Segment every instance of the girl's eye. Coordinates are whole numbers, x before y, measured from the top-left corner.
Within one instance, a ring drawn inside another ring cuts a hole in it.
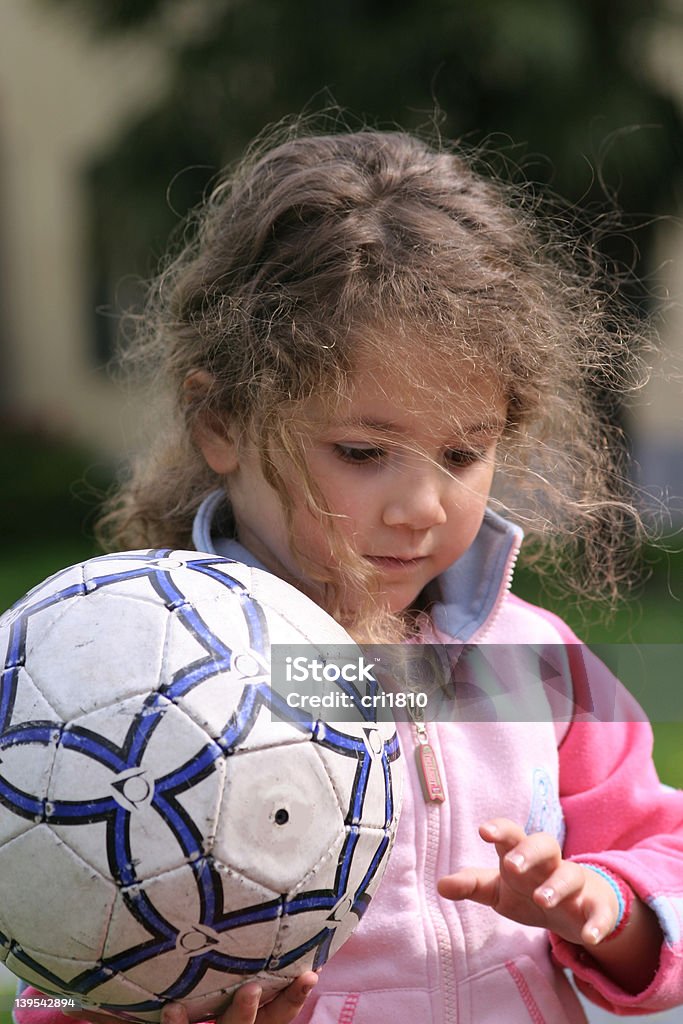
[[[471,450],[448,449],[445,455],[446,460],[449,466],[456,468],[462,468],[467,467],[481,460],[483,453],[479,451]]]
[[[384,455],[384,449],[374,446],[366,446],[335,444],[334,448],[338,456],[344,461],[355,464],[378,463]]]

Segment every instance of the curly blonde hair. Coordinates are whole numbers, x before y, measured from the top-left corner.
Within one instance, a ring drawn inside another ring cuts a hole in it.
[[[461,152],[397,131],[366,130],[319,135],[288,131],[262,138],[231,173],[225,175],[192,218],[190,238],[154,282],[125,358],[148,375],[157,401],[155,440],[135,459],[129,476],[110,502],[99,528],[107,547],[190,546],[192,520],[203,497],[222,483],[204,462],[193,440],[201,423],[236,425],[260,446],[264,476],[276,489],[291,520],[293,500],[283,479],[282,465],[296,466],[309,508],[321,517],[329,513],[308,475],[296,414],[312,396],[334,403],[347,387],[360,334],[385,341],[384,359],[397,362],[388,346],[400,338],[419,345],[420,358],[401,370],[416,375],[415,363],[446,366],[462,360],[499,380],[507,400],[507,427],[499,451],[496,502],[527,530],[532,560],[562,559],[565,585],[614,598],[624,577],[624,538],[641,527],[629,497],[618,431],[596,405],[595,389],[623,394],[639,383],[630,358],[644,331],[634,319],[617,310],[589,244],[581,246],[568,224],[539,219],[540,200],[527,188],[507,185],[479,171]],[[341,568],[335,579],[320,579],[327,609],[344,620],[342,593],[347,585],[371,591],[368,575],[338,539]],[[199,369],[212,385],[186,393],[185,380]],[[441,403],[446,408],[453,386],[444,373]],[[304,552],[296,553],[309,573]]]

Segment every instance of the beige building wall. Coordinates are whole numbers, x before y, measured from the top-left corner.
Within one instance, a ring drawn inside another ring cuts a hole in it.
[[[0,329],[4,340],[2,398],[5,413],[68,434],[107,454],[117,454],[135,442],[136,402],[126,409],[121,393],[95,365],[89,333],[92,329],[84,264],[87,257],[87,211],[81,181],[82,169],[125,128],[127,121],[157,99],[167,80],[163,51],[146,38],[99,39],[67,11],[30,0],[2,0],[0,7],[0,250],[2,267]]]
[[[641,466],[641,482],[650,491],[652,508],[661,513],[665,527],[669,515],[677,525],[683,520],[683,223],[680,208],[660,224],[656,274],[650,284],[660,303],[659,345],[661,351],[650,380],[639,397],[631,417],[636,456]],[[651,27],[650,36],[644,40],[651,75],[663,91],[674,97],[683,111],[683,0],[670,0],[671,18]],[[680,199],[683,204],[683,167],[681,167],[678,189]]]
[[[683,226],[680,219],[661,224],[658,250],[659,262],[655,287],[661,304],[659,337],[660,357],[654,372],[637,405],[637,427],[639,432],[653,438],[661,438],[662,442],[678,444],[683,460]]]

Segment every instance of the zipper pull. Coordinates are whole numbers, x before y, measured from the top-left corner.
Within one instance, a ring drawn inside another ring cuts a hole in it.
[[[430,744],[426,727],[423,722],[415,721],[418,743],[415,751],[417,768],[424,798],[427,803],[440,803],[445,801],[445,793],[435,754]]]

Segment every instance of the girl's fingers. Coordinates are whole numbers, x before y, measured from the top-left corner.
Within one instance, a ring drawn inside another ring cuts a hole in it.
[[[612,930],[611,925],[602,917],[589,920],[582,928],[580,937],[581,943],[588,946],[592,945],[596,945],[609,935]]]
[[[561,850],[555,838],[546,833],[540,832],[527,835],[519,825],[506,819],[496,819],[480,827],[480,834],[485,841],[494,843],[501,862],[502,868],[532,884],[537,885],[559,866],[562,860]]]
[[[498,898],[500,876],[498,871],[494,869],[486,869],[466,868],[449,876],[445,876],[438,880],[437,887],[439,894],[446,899],[455,900],[469,899],[488,906],[495,906]]]
[[[522,827],[509,819],[497,818],[482,824],[479,830],[483,840],[495,846],[500,862],[500,870],[468,868],[438,880],[438,891],[443,897],[454,900],[469,899],[492,907],[503,915],[526,924],[549,928],[572,942],[580,942],[588,946],[595,945],[608,936],[614,928],[618,913],[618,904],[612,888],[598,873],[577,863],[563,860],[561,848],[555,838],[541,831],[527,836]]]
[[[578,863],[565,861],[533,893],[534,902],[541,908],[552,911],[558,908],[572,917],[579,935],[578,941],[588,945],[594,945],[602,941],[614,928],[618,914],[618,906],[610,887],[599,878]]]
[[[299,1013],[308,995],[317,984],[318,978],[316,972],[308,971],[296,979],[265,1006],[260,1007],[262,992],[261,986],[255,982],[246,983],[237,990],[230,1005],[217,1019],[216,1024],[289,1024]],[[181,1003],[169,1003],[162,1009],[161,1024],[189,1024],[188,1013]],[[67,1012],[67,1016],[88,1020],[95,1024],[129,1024],[128,1021],[116,1018],[111,1015],[74,1010]]]
[[[615,923],[615,916],[603,903],[591,905],[584,906],[586,913],[586,920],[581,930],[581,941],[587,945],[594,945],[600,942],[613,931]]]
[[[169,1003],[163,1007],[161,1015],[161,1024],[188,1024],[189,1018],[186,1010],[180,1003]]]
[[[255,1024],[257,1017],[262,991],[261,986],[254,982],[250,982],[241,986],[236,992],[230,1005],[218,1019],[218,1024]],[[180,1021],[162,1021],[162,1024],[184,1024]]]
[[[545,909],[551,909],[558,906],[567,899],[575,896],[583,889],[585,882],[584,871],[579,865],[569,861],[563,861],[558,869],[550,873],[536,889],[533,894],[533,898],[537,905]]]
[[[596,944],[604,939],[613,931],[619,916],[619,904],[612,887],[597,874],[589,869],[582,869],[584,877],[583,902],[582,907],[585,917],[585,921],[581,933],[581,941],[587,944]]]
[[[265,1006],[261,1008],[258,1019],[258,1024],[288,1024],[296,1018],[309,994],[318,982],[318,976],[314,972],[309,971],[299,977]]]
[[[524,829],[514,821],[504,818],[495,818],[479,826],[479,834],[485,841],[495,844],[500,856],[503,856],[527,836]]]

